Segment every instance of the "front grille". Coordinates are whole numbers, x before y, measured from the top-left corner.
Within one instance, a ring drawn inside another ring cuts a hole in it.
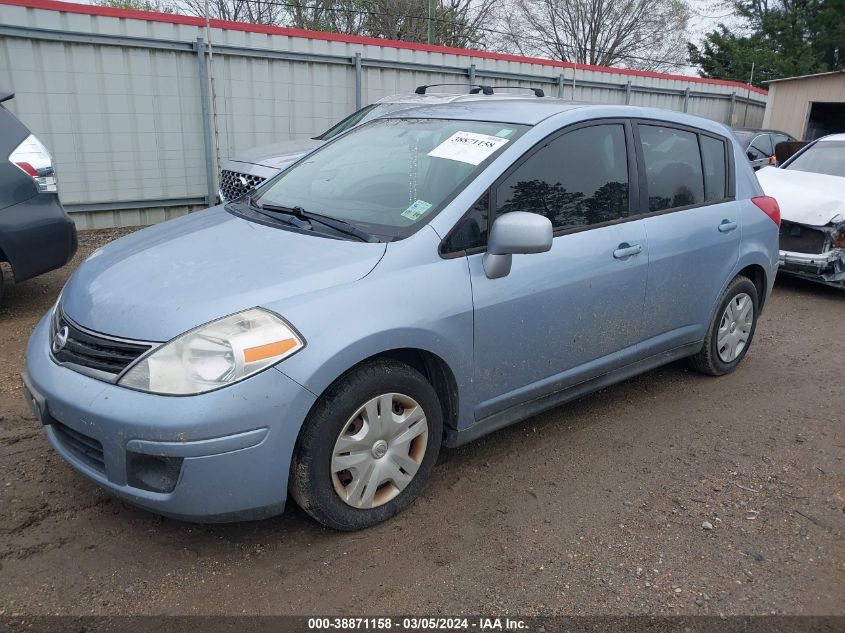
[[[51,351],[55,359],[61,363],[71,363],[76,366],[116,376],[139,357],[150,349],[153,345],[125,341],[101,335],[82,329],[60,313],[54,318],[51,336]]]
[[[827,251],[827,240],[828,236],[826,232],[801,225],[785,221],[781,223],[780,232],[780,250],[813,254],[819,254]]]
[[[224,201],[229,201],[239,197],[255,188],[267,179],[255,175],[227,170],[221,170],[220,187]]]
[[[56,421],[51,424],[57,440],[66,450],[74,455],[78,459],[89,466],[101,472],[105,472],[105,463],[103,449],[100,442],[69,427]]]

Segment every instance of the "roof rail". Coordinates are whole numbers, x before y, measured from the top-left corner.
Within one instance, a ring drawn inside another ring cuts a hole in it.
[[[509,86],[484,86],[492,91],[490,92],[485,92],[485,94],[493,94],[492,90],[505,89],[515,89],[528,90],[533,92],[534,96],[540,98],[545,96],[545,91],[541,88],[520,86],[514,85]],[[476,89],[470,91],[471,94],[477,94]]]
[[[442,86],[458,86],[467,87],[467,84],[461,83],[437,83],[439,84],[420,85],[414,90],[415,94],[422,95],[426,94],[427,88]],[[493,90],[491,87],[477,84],[469,84],[470,94],[478,94],[480,91],[487,95],[493,94]]]

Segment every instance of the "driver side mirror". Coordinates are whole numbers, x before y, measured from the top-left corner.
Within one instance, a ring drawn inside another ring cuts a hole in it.
[[[513,254],[526,254],[546,252],[551,249],[553,238],[553,230],[551,222],[547,217],[528,212],[510,212],[500,216],[495,220],[491,229],[486,253],[483,258],[483,264],[486,276],[491,279],[503,277],[510,273]]]

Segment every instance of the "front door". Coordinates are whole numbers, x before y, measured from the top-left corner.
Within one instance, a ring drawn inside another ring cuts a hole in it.
[[[469,256],[474,304],[474,381],[477,419],[574,384],[634,360],[641,332],[649,250],[642,221],[625,221],[632,207],[631,184],[633,169],[631,128],[622,121],[574,127],[539,144],[490,191],[491,217],[514,210],[540,213],[551,219],[556,235],[550,252],[515,256],[510,274],[500,279],[487,279],[480,253]]]

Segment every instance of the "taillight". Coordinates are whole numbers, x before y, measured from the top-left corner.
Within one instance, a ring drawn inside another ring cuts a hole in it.
[[[752,202],[759,208],[779,227],[781,223],[781,216],[779,206],[776,200],[769,196],[760,196],[752,198]]]
[[[16,166],[33,179],[39,192],[57,192],[57,186],[52,159],[46,147],[33,135],[29,135],[23,142],[14,149],[9,157],[10,162]]]

